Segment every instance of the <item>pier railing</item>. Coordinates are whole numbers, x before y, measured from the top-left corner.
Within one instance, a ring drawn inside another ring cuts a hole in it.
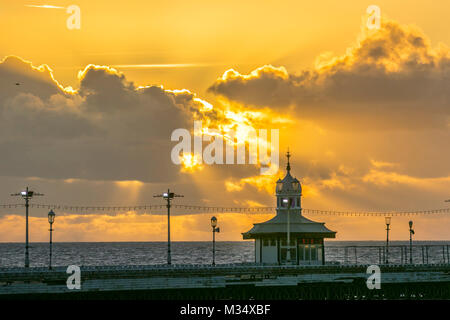
[[[436,244],[415,243],[411,248],[409,244],[401,243],[394,244],[387,247],[379,243],[365,245],[349,243],[335,243],[325,244],[325,257],[326,265],[349,266],[355,265],[359,266],[366,265],[427,265],[450,265],[450,242],[443,242]],[[83,257],[94,255],[88,251],[70,252],[70,259],[55,260],[54,267],[66,267],[70,265],[77,265],[92,268],[107,268],[122,267],[123,265],[136,264],[135,266],[126,266],[131,269],[154,268],[166,268],[164,259],[153,260],[142,262],[133,257],[127,260],[121,256],[123,252],[119,250],[114,252],[115,260],[87,259]],[[235,257],[220,247],[216,255],[216,268],[223,266],[262,266],[256,262],[251,248],[247,248],[245,255]],[[208,267],[211,262],[209,248],[201,247],[195,255],[204,255],[205,259],[200,262],[196,260],[187,261],[179,257],[185,257],[182,251],[175,251],[172,268],[184,268],[193,266],[201,268]],[[23,264],[21,246],[15,246],[13,252],[17,253],[12,262],[0,254],[0,272],[6,268],[22,268]],[[36,244],[32,264],[32,268],[47,268],[47,247]],[[300,266],[322,266],[321,261],[302,261]],[[65,251],[61,250],[61,255],[55,255],[58,259]],[[165,255],[164,251],[160,250],[161,254]],[[149,247],[149,252],[153,248]],[[129,261],[122,263],[116,262]]]
[[[325,246],[325,259],[328,264],[341,264],[346,265],[351,264],[355,265],[362,264],[375,264],[379,265],[386,264],[395,264],[399,265],[410,264],[450,264],[450,244],[444,244],[442,245],[402,245],[382,246],[378,245],[369,246]]]

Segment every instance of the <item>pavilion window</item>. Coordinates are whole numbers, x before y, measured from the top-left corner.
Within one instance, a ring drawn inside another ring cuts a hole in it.
[[[290,250],[290,256],[293,261],[296,261],[297,257],[296,256],[296,251],[298,251],[294,248],[290,248],[287,250]]]
[[[299,259],[300,261],[304,261],[305,259],[305,246],[303,245],[299,245]]]
[[[286,248],[281,248],[280,251],[280,255],[281,261],[285,261],[287,256],[287,252]]]
[[[276,188],[277,192],[281,192],[283,188],[283,182],[279,180],[277,183]]]
[[[269,239],[263,239],[263,246],[265,247],[269,246]]]
[[[309,245],[305,245],[305,259],[303,260],[309,261],[311,257],[310,252],[310,247]]]
[[[311,248],[311,260],[317,260],[317,247],[314,245],[312,245]]]

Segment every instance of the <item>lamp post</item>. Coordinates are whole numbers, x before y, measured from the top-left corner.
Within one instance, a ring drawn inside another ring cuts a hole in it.
[[[412,230],[413,222],[414,221],[409,221],[409,225],[410,239],[410,264],[414,263],[413,262],[412,257],[412,235],[415,233],[413,229]]]
[[[291,259],[290,252],[290,205],[291,205],[289,197],[282,200],[286,205],[287,203],[287,249],[286,258],[286,262],[290,263]]]
[[[385,217],[386,229],[387,233],[386,244],[386,252],[385,263],[388,264],[389,262],[389,234],[391,219],[391,217]]]
[[[33,196],[43,196],[43,194],[40,194],[33,191],[29,190],[29,187],[26,187],[25,191],[21,191],[20,193],[11,194],[11,196],[20,196],[25,200],[26,216],[26,228],[25,259],[25,268],[29,268],[29,225],[28,221],[29,213],[29,200],[31,200]]]
[[[213,216],[211,219],[211,223],[213,236],[213,257],[212,264],[214,267],[215,263],[215,233],[218,232],[216,233],[220,232],[220,228],[216,228],[217,224],[217,218]]]
[[[52,209],[48,214],[48,221],[50,225],[50,229],[49,230],[50,234],[49,249],[49,270],[53,269],[52,268],[52,233],[53,231],[52,226],[54,222],[55,218],[55,214]]]
[[[170,230],[170,214],[171,200],[175,197],[183,197],[183,195],[178,195],[172,192],[171,193],[169,188],[166,192],[160,195],[156,195],[153,197],[161,197],[167,201],[167,209],[168,229],[168,241],[167,260],[167,264],[171,266],[171,249]]]

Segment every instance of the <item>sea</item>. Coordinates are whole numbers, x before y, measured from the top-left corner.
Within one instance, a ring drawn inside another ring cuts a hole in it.
[[[66,266],[70,265],[87,266],[153,265],[162,265],[167,263],[167,242],[54,242],[52,249],[52,266]],[[325,243],[325,260],[331,264],[377,264],[386,259],[385,250],[386,241],[330,241]],[[226,264],[255,263],[255,258],[254,252],[255,248],[253,241],[220,241],[215,243],[215,265]],[[212,242],[171,242],[171,248],[172,264],[212,264]],[[450,241],[414,241],[412,249],[413,263],[449,263],[449,251]],[[23,243],[0,243],[0,268],[19,267],[24,265],[25,247]],[[31,267],[47,267],[49,262],[49,243],[30,243],[29,254]],[[409,263],[409,241],[390,241],[388,253],[389,263]]]

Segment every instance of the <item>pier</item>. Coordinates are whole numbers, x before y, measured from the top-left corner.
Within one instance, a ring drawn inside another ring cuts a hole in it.
[[[381,299],[450,299],[450,251],[448,242],[437,245],[420,245],[413,243],[413,221],[409,221],[409,245],[393,245],[388,243],[392,212],[385,214],[386,232],[386,245],[342,246],[326,244],[325,239],[335,238],[336,232],[326,227],[324,222],[317,222],[305,217],[302,205],[302,187],[299,180],[292,176],[288,151],[285,177],[276,182],[276,215],[265,222],[255,223],[251,229],[241,234],[244,240],[254,239],[254,261],[234,264],[215,264],[215,233],[219,231],[216,217],[211,218],[213,241],[212,265],[173,264],[170,235],[170,211],[172,198],[179,196],[168,190],[161,195],[167,202],[167,265],[75,266],[70,270],[69,266],[52,266],[52,239],[50,234],[49,267],[29,267],[28,250],[28,235],[26,241],[25,267],[0,268],[0,299],[141,299],[164,300],[234,299],[245,300],[278,300],[318,299],[322,300]],[[52,208],[62,209],[58,206],[46,206],[51,210],[49,214],[50,232],[54,221],[55,214]],[[74,275],[80,280],[74,288],[71,284]],[[226,212],[225,208],[207,207],[218,212]],[[27,202],[31,191],[27,189],[24,194]],[[207,255],[203,253],[199,256],[207,263]],[[449,212],[445,209],[432,213]],[[202,212],[202,206],[194,208]],[[26,210],[30,205],[26,202]]]
[[[290,265],[270,266],[251,264],[228,264],[212,266],[204,265],[176,265],[130,266],[89,266],[81,267],[81,288],[70,290],[67,286],[67,280],[70,275],[66,273],[66,267],[55,267],[52,271],[45,268],[0,268],[0,299],[168,299],[316,299],[450,299],[450,263],[441,264],[391,265],[381,265],[381,289],[369,289],[366,282],[370,274],[366,273],[369,265],[340,265],[306,266]]]

